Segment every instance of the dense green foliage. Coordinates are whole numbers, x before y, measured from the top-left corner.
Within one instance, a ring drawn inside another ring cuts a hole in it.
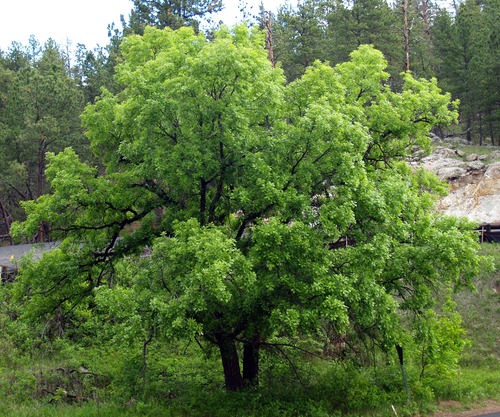
[[[178,29],[185,26],[190,26],[198,30],[200,18],[209,19],[210,15],[219,11],[223,8],[221,0],[194,0],[190,1],[180,0],[133,0],[133,8],[129,16],[129,20],[125,25],[125,34],[143,34],[146,26],[154,26],[162,29],[168,27],[172,29]]]
[[[350,53],[362,44],[372,44],[383,53],[388,63],[387,70],[391,75],[388,81],[394,90],[402,87],[401,71],[405,68],[405,52],[409,54],[410,69],[415,77],[438,77],[439,86],[461,102],[459,110],[461,126],[452,131],[462,131],[467,139],[481,144],[498,143],[499,134],[498,63],[498,0],[453,2],[457,6],[453,12],[443,2],[426,0],[389,3],[381,0],[332,1],[309,0],[298,2],[297,7],[283,6],[272,18],[255,17],[269,31],[267,47],[274,49],[269,56],[281,67],[289,81],[299,78],[318,59],[334,65],[347,61]],[[44,168],[46,151],[58,152],[69,144],[82,156],[88,154],[88,145],[82,137],[79,116],[85,103],[94,103],[104,87],[116,94],[120,89],[114,79],[115,67],[122,59],[119,47],[125,34],[142,33],[146,24],[161,28],[188,25],[198,29],[201,21],[209,22],[214,13],[223,6],[217,1],[135,1],[130,15],[122,20],[122,31],[113,24],[109,26],[109,45],[91,50],[80,44],[72,56],[67,47],[57,46],[51,41],[41,47],[33,38],[26,47],[15,42],[8,51],[0,51],[0,139],[3,145],[2,168],[6,175],[0,186],[0,234],[3,240],[8,240],[11,221],[24,219],[19,208],[19,201],[37,197],[45,188]],[[57,60],[59,81],[48,81],[47,69],[39,69],[43,61]],[[405,47],[402,5],[407,3],[410,26],[407,32],[409,44]],[[59,131],[45,135],[49,118]],[[42,94],[55,91],[46,103]],[[47,240],[46,234],[39,234],[34,240]],[[442,125],[435,131],[446,135]],[[30,91],[39,91],[36,99]]]
[[[97,310],[105,312],[109,321],[123,323],[124,337],[150,341],[158,337],[196,338],[199,342],[215,345],[220,352],[227,390],[235,390],[258,383],[262,348],[300,344],[304,336],[319,340],[338,339],[352,343],[376,343],[384,351],[422,338],[445,324],[431,315],[435,292],[467,286],[478,270],[475,236],[466,230],[471,226],[456,219],[442,218],[433,212],[433,194],[443,188],[428,173],[411,171],[404,161],[413,146],[428,146],[427,134],[432,125],[451,122],[456,116],[448,97],[441,94],[434,81],[416,80],[406,73],[402,92],[396,93],[383,85],[388,78],[382,53],[366,45],[351,54],[351,60],[334,68],[317,62],[298,80],[286,86],[280,69],[270,66],[260,34],[239,26],[232,33],[224,27],[210,43],[186,28],[175,31],[148,28],[143,36],[128,37],[122,45],[123,63],[117,67],[117,80],[125,89],[116,95],[105,91],[99,101],[87,107],[83,119],[92,148],[105,167],[103,173],[79,160],[72,149],[50,155],[47,171],[51,192],[23,205],[29,216],[24,223],[13,226],[14,233],[31,236],[43,222],[50,225],[52,237],[63,242],[37,263],[23,265],[15,287],[28,317],[57,324],[55,332],[77,331],[82,319]],[[461,344],[450,340],[450,366],[456,363]],[[411,324],[405,326],[397,315],[402,310]],[[153,256],[137,258],[148,247]],[[427,361],[442,361],[429,351]],[[460,339],[460,331],[448,337]],[[243,367],[240,371],[240,345]]]
[[[492,290],[499,281],[500,251],[498,245],[484,244],[481,252],[496,257],[496,273],[483,274],[473,281],[478,291],[457,295],[458,308],[464,318],[463,325],[470,341],[457,371],[445,377],[436,378],[429,375],[420,380],[420,354],[417,350],[407,351],[406,368],[412,403],[407,402],[395,351],[382,354],[377,350],[370,367],[360,366],[353,360],[313,359],[298,352],[288,351],[288,357],[272,355],[269,350],[264,350],[260,390],[228,395],[222,390],[221,371],[218,359],[211,351],[202,351],[189,342],[161,344],[152,343],[144,357],[142,344],[109,337],[110,323],[107,330],[101,329],[108,337],[92,343],[80,339],[72,340],[43,341],[19,321],[14,321],[19,307],[7,301],[9,286],[0,287],[1,300],[0,327],[3,336],[0,345],[3,353],[0,359],[0,415],[5,416],[128,416],[228,416],[232,415],[251,416],[301,415],[308,416],[356,416],[365,415],[385,417],[393,413],[392,404],[400,416],[434,411],[434,400],[456,400],[471,406],[485,398],[500,400],[497,387],[500,382],[500,353],[497,333],[492,326],[498,314],[498,293]],[[297,375],[287,360],[293,361]],[[80,395],[80,401],[67,395]]]
[[[399,85],[399,73],[408,67],[416,77],[437,77],[442,88],[453,93],[453,97],[461,100],[461,116],[468,141],[473,140],[500,145],[498,85],[499,80],[498,37],[499,4],[497,0],[478,1],[474,0],[457,1],[457,10],[451,14],[447,3],[438,1],[432,2],[427,0],[413,1],[401,0],[390,4],[383,0],[363,0],[339,1],[306,0],[298,2],[298,7],[282,6],[273,22],[275,56],[282,66],[289,81],[300,77],[316,59],[327,60],[332,64],[344,62],[351,51],[362,44],[372,44],[383,53],[388,61],[394,87]]]
[[[329,2],[310,0],[284,9],[267,22],[267,48],[274,48],[274,64],[264,47],[264,33],[241,26],[220,28],[207,38],[198,33],[197,18],[220,8],[220,2],[135,2],[129,23],[111,37],[108,47],[90,51],[80,44],[74,62],[51,41],[41,47],[33,39],[27,49],[17,44],[0,57],[0,139],[4,145],[0,205],[7,237],[11,229],[17,240],[59,240],[61,244],[38,261],[15,260],[21,271],[15,281],[0,288],[2,351],[9,352],[0,362],[0,399],[0,414],[33,415],[33,409],[23,408],[31,399],[38,415],[234,415],[335,416],[371,413],[408,415],[429,410],[435,399],[448,398],[471,401],[493,395],[499,358],[468,347],[463,324],[455,292],[474,283],[487,295],[477,313],[488,317],[488,301],[496,298],[477,277],[481,268],[488,271],[489,261],[477,255],[478,245],[470,222],[438,215],[433,206],[446,187],[428,172],[410,169],[405,160],[415,148],[429,149],[429,130],[458,120],[458,102],[440,91],[437,81],[417,78],[439,74],[443,85],[463,101],[460,110],[470,136],[496,138],[498,102],[488,89],[497,82],[495,2],[464,2],[454,16],[426,2],[389,6],[383,1]],[[474,384],[484,376],[461,369],[461,365],[487,363],[494,372],[480,393]],[[409,45],[402,49],[402,9],[412,21]],[[489,353],[496,342],[482,335],[481,344]],[[413,72],[400,73],[406,58]],[[396,346],[404,357],[404,369],[400,368]]]
[[[85,105],[81,91],[69,71],[66,64],[67,57],[62,54],[57,45],[50,41],[42,48],[33,38],[29,48],[23,48],[19,45],[14,46],[4,60],[0,60],[0,70],[2,102],[0,106],[0,132],[2,181],[0,183],[0,202],[2,223],[2,234],[9,235],[9,227],[12,220],[21,218],[19,200],[29,200],[37,198],[46,192],[45,169],[46,165],[45,152],[59,152],[70,145],[83,156],[88,155],[88,141],[84,138],[79,116]]]

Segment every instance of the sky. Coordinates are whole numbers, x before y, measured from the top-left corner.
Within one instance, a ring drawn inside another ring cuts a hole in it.
[[[107,26],[113,22],[120,28],[120,15],[124,15],[127,19],[132,6],[132,0],[25,0],[21,1],[9,0],[0,0],[0,50],[7,51],[14,40],[26,46],[31,35],[35,36],[42,45],[50,37],[62,46],[69,45],[74,48],[79,43],[83,44],[89,49],[93,49],[96,45],[104,46],[108,43]],[[240,20],[238,10],[239,0],[224,0],[225,10],[216,17],[215,21],[222,20],[231,25]],[[275,12],[279,5],[296,2],[292,0],[263,0],[265,8]],[[256,12],[262,0],[248,0],[247,2]]]

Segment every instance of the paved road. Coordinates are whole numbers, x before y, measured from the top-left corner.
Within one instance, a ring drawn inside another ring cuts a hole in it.
[[[456,411],[454,412],[450,410],[441,410],[436,412],[435,416],[438,417],[500,417],[500,402],[488,401],[483,408],[479,408],[471,410]]]
[[[39,259],[42,255],[42,253],[51,249],[57,246],[61,242],[53,242],[49,243],[31,244],[27,244],[8,246],[0,246],[0,266],[10,267],[14,267],[14,261],[18,261],[21,257],[27,253],[32,252],[35,259]]]

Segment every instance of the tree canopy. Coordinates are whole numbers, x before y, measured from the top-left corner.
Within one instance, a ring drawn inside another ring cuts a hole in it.
[[[268,62],[262,33],[238,26],[231,30],[224,26],[210,42],[187,27],[178,30],[146,28],[144,35],[125,38],[121,47],[123,62],[116,67],[116,80],[124,89],[115,94],[105,90],[97,101],[85,109],[83,120],[92,149],[102,165],[93,167],[81,161],[72,149],[48,156],[47,177],[52,191],[24,205],[29,218],[12,227],[17,236],[34,234],[42,221],[50,225],[53,239],[62,240],[60,245],[37,262],[23,265],[16,292],[24,299],[27,315],[46,318],[61,310],[66,314],[65,325],[70,327],[77,304],[106,310],[128,324],[125,331],[148,328],[154,335],[195,337],[219,348],[228,390],[238,390],[258,380],[260,348],[292,343],[297,335],[331,333],[352,339],[368,337],[387,349],[413,335],[411,328],[405,327],[397,313],[403,311],[416,318],[433,305],[435,290],[468,285],[478,266],[476,239],[466,221],[438,216],[432,206],[445,187],[432,175],[409,167],[405,159],[415,146],[429,147],[427,135],[432,125],[455,121],[457,114],[448,94],[442,94],[434,80],[416,80],[407,72],[401,92],[390,91],[383,53],[362,44],[345,63],[333,67],[316,61],[301,78],[287,85],[282,70]],[[120,298],[126,307],[118,314],[112,300]],[[240,347],[243,353],[243,371],[240,367]]]

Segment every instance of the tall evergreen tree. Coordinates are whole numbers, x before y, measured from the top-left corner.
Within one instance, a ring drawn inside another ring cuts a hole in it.
[[[393,76],[401,72],[403,60],[400,29],[400,25],[397,14],[390,8],[385,0],[352,0],[350,1],[337,1],[327,17],[330,49],[330,61],[335,62],[342,62],[346,60],[351,52],[363,44],[371,44],[384,53],[389,65],[388,69]]]
[[[106,48],[101,47],[96,48],[92,51],[86,49],[84,45],[78,45],[75,56],[76,60],[76,64],[73,69],[74,75],[83,94],[85,103],[94,103],[101,93],[101,89],[104,88],[116,92],[116,85],[113,78],[114,74],[114,70],[116,63],[115,57],[117,52],[115,48],[111,42]]]
[[[390,8],[385,0],[367,0],[339,1],[306,0],[293,8],[289,6],[282,7],[279,11],[274,25],[276,58],[281,62],[289,81],[302,75],[307,67],[317,59],[335,64],[342,62],[348,59],[351,52],[362,44],[371,44],[383,52],[389,64],[389,72],[395,77],[402,69],[403,58],[399,19],[398,15]]]
[[[483,8],[485,27],[485,42],[482,63],[484,70],[483,76],[480,85],[482,101],[481,105],[481,109],[484,116],[485,129],[490,138],[491,143],[500,145],[500,32],[499,28],[500,16],[500,2],[496,0],[485,0]]]
[[[326,37],[327,22],[325,18],[327,11],[325,2],[320,0],[306,0],[302,3],[299,3],[295,9],[290,6],[284,6],[279,9],[273,26],[273,31],[275,43],[274,54],[275,59],[281,63],[286,75],[287,79],[291,81],[303,75],[308,67],[316,60],[327,60],[329,45],[327,44]]]
[[[461,100],[461,116],[465,124],[467,140],[472,143],[474,123],[482,107],[483,97],[487,94],[486,78],[488,63],[487,54],[488,34],[484,12],[475,0],[466,0],[460,7],[454,20],[447,10],[442,10],[436,19],[433,30],[435,41],[435,50],[440,62],[439,70],[437,75],[445,89],[452,92],[455,97]]]
[[[134,5],[130,15],[129,23],[125,30],[125,34],[133,33],[140,34],[144,34],[144,29],[146,25],[162,28],[169,27],[173,29],[177,29],[183,26],[190,26],[196,29],[199,27],[199,19],[223,9],[222,0],[133,0]]]
[[[2,160],[3,181],[0,185],[1,198],[6,209],[17,219],[20,215],[18,202],[21,200],[36,199],[47,191],[45,177],[46,151],[60,151],[70,145],[82,156],[89,149],[83,134],[80,119],[84,106],[83,96],[68,66],[66,57],[55,43],[49,40],[38,52],[37,44],[33,42],[24,50],[16,46],[7,56],[5,66],[13,68],[8,73],[8,84],[2,87],[2,108],[0,112],[0,139],[3,145],[4,153]],[[2,79],[6,79],[5,68]]]

